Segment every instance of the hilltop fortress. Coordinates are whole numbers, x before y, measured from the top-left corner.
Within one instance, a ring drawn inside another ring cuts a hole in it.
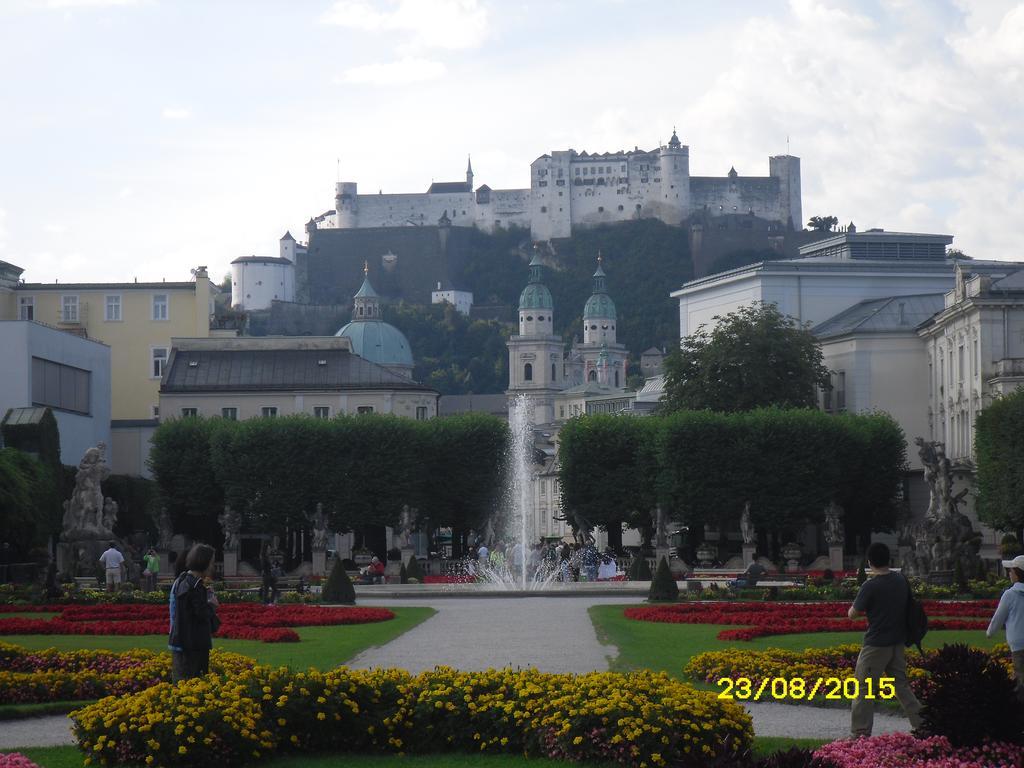
[[[307,229],[353,229],[447,224],[492,232],[498,227],[528,227],[535,241],[569,237],[575,228],[651,217],[676,226],[692,216],[749,215],[798,230],[802,225],[799,157],[787,155],[770,156],[768,177],[740,176],[733,167],[725,177],[690,176],[689,151],[673,130],[669,143],[651,151],[638,150],[590,154],[569,149],[542,155],[532,163],[529,189],[492,189],[486,183],[475,188],[471,162],[467,166],[465,181],[432,183],[425,193],[389,194],[358,194],[357,182],[337,182],[334,208],[308,222]]]

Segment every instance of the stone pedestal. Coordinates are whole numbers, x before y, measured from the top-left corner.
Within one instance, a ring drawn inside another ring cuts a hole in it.
[[[742,547],[742,554],[744,567],[747,567],[756,561],[756,545],[752,545],[744,544]]]
[[[386,562],[385,571],[385,575],[387,583],[394,583],[398,581],[400,576],[402,563],[399,561],[389,561]]]
[[[234,577],[238,575],[238,555],[237,551],[230,551],[223,554],[223,575],[226,577]]]
[[[327,576],[326,569],[326,552],[314,550],[312,553],[312,562],[311,573],[315,576]]]
[[[410,559],[412,559],[415,555],[415,550],[412,548],[403,548],[400,550],[401,554],[401,562],[406,565],[408,565]]]
[[[834,571],[843,571],[843,546],[839,545],[830,545],[829,550],[830,568]]]

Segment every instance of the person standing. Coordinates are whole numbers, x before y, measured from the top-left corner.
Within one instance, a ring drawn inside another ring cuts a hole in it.
[[[209,654],[212,647],[212,637],[220,625],[216,612],[217,601],[205,580],[212,576],[215,551],[213,547],[201,543],[193,545],[186,558],[186,570],[172,584],[169,603],[170,627],[168,646],[172,652],[172,683],[208,674],[209,669]]]
[[[124,562],[124,558],[120,551],[116,548],[116,543],[111,541],[107,550],[104,551],[99,558],[99,562],[103,564],[105,569],[105,573],[106,591],[113,592],[122,580],[122,569]]]
[[[879,678],[892,678],[895,695],[915,730],[923,723],[920,715],[921,705],[910,688],[906,672],[905,645],[907,630],[907,606],[911,594],[909,582],[901,575],[890,570],[890,550],[884,543],[876,542],[868,546],[867,557],[872,576],[862,585],[848,613],[850,620],[862,615],[867,615],[868,627],[855,669],[855,676],[858,682],[858,697],[854,699],[851,712],[851,733],[853,737],[870,737],[872,732],[875,700],[879,694]],[[870,690],[875,698],[866,698],[869,688],[866,680],[871,680]]]
[[[149,548],[143,558],[144,567],[143,571],[144,587],[146,592],[151,592],[156,590],[157,578],[159,572],[160,564],[159,556],[153,548]]]
[[[1003,593],[986,633],[988,637],[992,637],[1005,626],[1006,640],[1010,648],[1017,685],[1017,697],[1024,702],[1024,555],[1019,555],[1011,560],[1003,560],[1002,565],[1007,568],[1011,584]]]

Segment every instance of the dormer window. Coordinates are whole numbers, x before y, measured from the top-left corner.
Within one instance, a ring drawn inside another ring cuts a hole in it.
[[[192,368],[196,368],[200,365],[198,360],[190,360],[188,363],[188,367]]]
[[[317,364],[319,366],[326,366],[327,364],[327,360],[325,359],[318,359]]]

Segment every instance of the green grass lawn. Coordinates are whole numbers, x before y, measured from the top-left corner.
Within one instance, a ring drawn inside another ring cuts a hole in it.
[[[863,632],[842,632],[775,635],[747,641],[721,641],[715,636],[724,629],[735,629],[735,626],[644,622],[628,619],[623,615],[624,605],[598,605],[588,609],[601,641],[617,647],[619,655],[612,663],[612,669],[619,671],[646,669],[664,671],[677,678],[684,678],[683,670],[691,657],[705,651],[722,650],[732,647],[747,650],[765,650],[771,648],[799,650],[863,642]],[[935,648],[947,643],[960,642],[987,649],[1004,640],[1002,634],[989,640],[982,630],[944,630],[929,632],[923,644],[925,648]]]
[[[331,755],[296,755],[277,758],[260,764],[261,768],[358,768],[566,768],[569,763],[546,759],[529,759],[512,755],[449,754],[422,756],[391,756],[335,754]],[[20,751],[43,768],[83,768],[83,755],[75,746],[24,749]],[[754,753],[761,757],[794,746],[813,748],[826,742],[819,740],[754,737]],[[606,766],[590,763],[588,768],[612,768],[612,763]]]
[[[9,613],[0,613],[0,620],[8,618],[41,619],[47,620],[59,615],[57,612],[13,612]]]
[[[300,643],[266,643],[248,640],[215,639],[214,647],[250,656],[261,664],[305,669],[309,667],[329,669],[343,664],[365,649],[386,644],[436,613],[433,609],[424,607],[397,607],[389,609],[396,613],[393,620],[368,624],[294,628],[301,638]],[[159,651],[167,650],[167,638],[161,635],[130,636],[88,635],[8,635],[1,639],[33,650],[53,648],[64,651],[82,649],[102,649],[120,651],[142,648]]]

